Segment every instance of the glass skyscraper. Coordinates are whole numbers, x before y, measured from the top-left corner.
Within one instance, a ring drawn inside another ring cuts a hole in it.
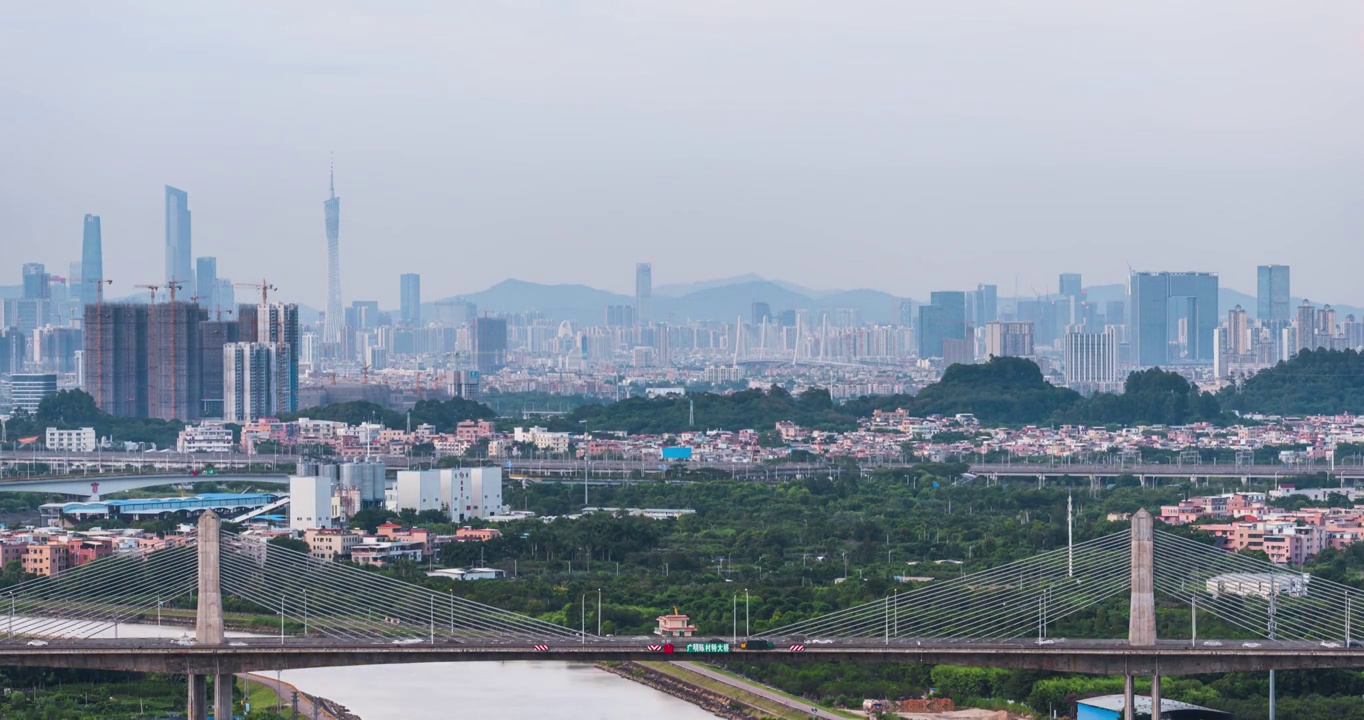
[[[195,278],[192,266],[191,225],[191,214],[188,208],[188,197],[185,191],[166,185],[165,190],[165,280],[168,286],[173,280],[180,286],[179,293],[186,297],[195,295]]]
[[[1285,265],[1262,265],[1257,267],[1257,319],[1263,322],[1270,321],[1284,323],[1290,322],[1290,268]]]
[[[961,340],[966,338],[966,298],[964,292],[956,291],[931,292],[930,304],[919,306],[919,358],[944,357],[944,342],[951,339]]]
[[[1214,336],[1219,320],[1218,299],[1219,279],[1215,273],[1187,272],[1132,272],[1129,282],[1131,325],[1131,356],[1138,366],[1147,367],[1183,363],[1209,363],[1213,361]]]
[[[416,327],[421,324],[420,299],[420,275],[415,273],[407,273],[400,276],[400,316],[401,324],[408,327]]]
[[[102,264],[102,241],[100,216],[87,213],[84,217],[80,285],[76,292],[82,304],[89,305],[96,304],[101,290],[96,286],[103,279]]]

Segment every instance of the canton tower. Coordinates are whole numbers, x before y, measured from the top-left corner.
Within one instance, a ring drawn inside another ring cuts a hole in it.
[[[326,233],[328,252],[328,290],[323,341],[330,343],[339,343],[341,338],[342,308],[339,257],[339,222],[340,200],[335,193],[333,165],[329,174],[330,196],[324,203]]]

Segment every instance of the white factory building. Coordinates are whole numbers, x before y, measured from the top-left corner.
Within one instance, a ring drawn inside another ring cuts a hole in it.
[[[329,477],[290,476],[290,501],[289,514],[291,530],[300,531],[331,528],[335,526],[335,519],[333,515],[333,480]]]
[[[434,510],[448,512],[453,522],[460,522],[475,518],[486,518],[503,512],[501,467],[483,467],[479,468],[457,468],[419,471],[398,471],[397,476],[394,510],[412,509],[417,511]]]

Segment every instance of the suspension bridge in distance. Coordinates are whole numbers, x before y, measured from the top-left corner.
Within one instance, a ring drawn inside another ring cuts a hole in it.
[[[234,673],[369,664],[518,660],[561,661],[719,659],[715,650],[740,661],[844,661],[963,665],[1125,676],[1128,696],[1138,675],[1152,677],[1152,696],[1159,698],[1159,677],[1186,674],[1291,669],[1364,667],[1358,612],[1364,592],[1154,529],[1151,516],[1144,509],[1133,516],[1130,529],[1007,564],[757,633],[749,638],[701,642],[653,637],[603,637],[521,615],[224,531],[216,515],[204,513],[192,542],[147,553],[114,556],[0,591],[0,612],[5,612],[0,664],[187,674],[189,718],[207,716],[206,677],[215,677],[215,707],[229,708]],[[1129,600],[1126,638],[1072,639],[1053,635],[1068,619],[1124,596]],[[173,601],[193,596],[196,615],[192,638],[119,638],[119,627],[145,621]],[[236,637],[225,630],[224,599],[279,619],[279,634]],[[1188,638],[1157,638],[1156,595],[1165,608],[1187,606],[1192,623]],[[1203,637],[1196,631],[1200,616],[1240,629],[1240,639]],[[713,654],[688,653],[698,645]]]

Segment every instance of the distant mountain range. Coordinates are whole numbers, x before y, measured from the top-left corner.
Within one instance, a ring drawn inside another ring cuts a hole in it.
[[[656,320],[678,323],[694,320],[717,320],[731,322],[737,317],[750,318],[754,301],[768,303],[774,315],[794,309],[823,310],[854,309],[863,322],[884,323],[898,322],[901,297],[874,289],[835,290],[819,291],[750,274],[726,279],[660,286],[654,292],[654,315]],[[633,304],[634,297],[576,284],[549,285],[510,279],[482,291],[459,296],[476,304],[480,312],[525,312],[535,310],[554,320],[568,320],[583,324],[604,323],[605,306],[617,304]],[[1254,318],[1256,310],[1256,297],[1228,288],[1219,291],[1219,316],[1239,303]],[[1087,298],[1100,304],[1126,298],[1126,286],[1121,283],[1086,287]],[[1364,311],[1355,306],[1332,304],[1341,317],[1349,313],[1364,318]],[[1000,297],[1000,302],[1011,302],[1013,298]],[[1291,303],[1300,304],[1303,299],[1294,297]]]
[[[725,279],[659,286],[654,291],[654,319],[679,324],[693,319],[732,322],[737,317],[750,318],[754,302],[766,302],[775,316],[786,310],[856,310],[863,322],[898,323],[901,297],[874,289],[816,290],[751,274]],[[555,321],[568,320],[581,324],[602,324],[607,305],[633,304],[634,297],[578,284],[542,284],[509,278],[481,291],[457,297],[476,303],[480,312],[511,313],[538,311]],[[1219,316],[1239,303],[1254,318],[1256,314],[1256,297],[1224,287],[1219,291]],[[1120,283],[1085,287],[1087,298],[1101,306],[1108,301],[1125,300],[1126,286]],[[1364,319],[1364,308],[1332,303],[1340,318],[1350,314]],[[300,321],[314,323],[321,313],[311,306],[300,305]],[[0,286],[0,298],[21,298],[22,286]],[[141,294],[115,299],[106,297],[106,302],[146,300]],[[434,318],[434,302],[423,303],[423,313]],[[1304,300],[1296,296],[1290,300],[1295,307]],[[1000,297],[1001,304],[1014,299]],[[1313,300],[1318,307],[1323,303]]]
[[[659,321],[681,323],[691,320],[716,320],[731,321],[737,317],[750,318],[754,302],[767,302],[774,314],[793,309],[829,310],[851,308],[858,311],[863,321],[885,323],[897,320],[900,298],[884,292],[873,290],[836,291],[824,293],[803,292],[798,286],[771,281],[754,276],[745,276],[731,281],[662,287],[654,294],[654,318]],[[488,289],[458,297],[476,304],[480,312],[523,312],[535,310],[554,320],[568,320],[584,324],[602,324],[607,305],[633,304],[634,297],[579,285],[547,285],[517,280],[506,280]]]

